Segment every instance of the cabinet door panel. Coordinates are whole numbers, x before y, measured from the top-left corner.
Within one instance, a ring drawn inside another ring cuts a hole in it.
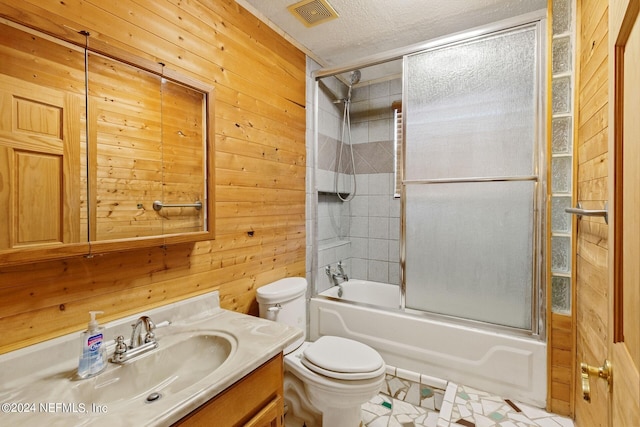
[[[244,427],[281,427],[284,414],[283,411],[284,399],[279,396],[267,405],[255,416],[244,425]]]
[[[0,240],[0,249],[10,249],[36,245],[75,243],[79,241],[80,198],[79,194],[80,168],[80,149],[81,99],[59,90],[47,88],[0,74],[0,108],[3,118],[0,122],[0,200],[9,208],[2,211],[4,238]]]
[[[16,151],[15,156],[16,187],[15,196],[15,246],[34,244],[57,243],[63,243],[62,223],[63,213],[61,204],[62,196],[62,156],[43,153],[24,152]]]
[[[281,426],[282,420],[280,415],[284,413],[283,388],[283,362],[282,353],[276,356],[187,416],[173,425],[172,427],[207,427],[213,425],[221,427],[262,427]]]

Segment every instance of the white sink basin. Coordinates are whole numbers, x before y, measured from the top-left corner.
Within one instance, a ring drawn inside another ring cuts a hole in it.
[[[0,424],[15,427],[45,426],[50,427],[163,427],[173,424],[218,395],[301,337],[302,331],[282,324],[219,308],[218,291],[206,294],[130,316],[105,324],[105,337],[111,337],[131,333],[130,325],[142,315],[147,315],[158,323],[170,320],[168,327],[156,330],[159,347],[128,361],[121,365],[110,363],[104,371],[93,378],[77,380],[79,332],[73,333],[18,350],[0,355],[0,402],[10,404],[16,411],[0,413]],[[113,355],[115,344],[107,341],[109,356]],[[157,396],[157,400],[149,402],[147,398]]]
[[[140,400],[149,402],[158,401],[164,396],[177,393],[203,379],[221,367],[230,357],[237,346],[234,336],[219,332],[198,331],[200,332],[184,332],[159,338],[159,347],[120,365],[109,364],[106,371],[93,378],[72,382],[72,395],[79,401],[99,402],[107,405],[122,401]]]

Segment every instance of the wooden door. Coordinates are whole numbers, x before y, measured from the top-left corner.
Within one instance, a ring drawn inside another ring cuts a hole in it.
[[[640,214],[640,121],[637,116],[640,109],[640,27],[638,19],[640,0],[578,1],[579,36],[578,101],[578,188],[577,197],[587,209],[602,209],[604,201],[609,201],[609,224],[598,218],[582,218],[579,222],[577,235],[576,278],[576,355],[577,375],[575,399],[576,426],[581,427],[603,426],[614,427],[640,427],[640,380],[638,374],[640,363]],[[590,389],[590,401],[583,400],[583,382],[581,378],[581,362],[592,366],[591,375],[587,375],[586,382]],[[599,379],[597,368],[603,366],[606,359],[611,363],[612,383]]]
[[[611,0],[610,13],[611,92],[610,149],[613,165],[612,181],[610,187],[613,211],[611,226],[613,232],[612,249],[610,256],[609,321],[609,336],[608,349],[613,372],[609,409],[610,426],[640,426],[640,195],[640,86],[640,0]]]
[[[8,76],[0,74],[0,206],[0,250],[75,242],[80,242],[80,131],[83,102],[82,98],[57,89],[48,88]]]

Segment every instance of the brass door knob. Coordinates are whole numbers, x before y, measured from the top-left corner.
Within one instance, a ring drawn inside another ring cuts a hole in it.
[[[604,363],[601,367],[597,367],[591,366],[585,363],[581,363],[581,377],[583,397],[587,402],[591,402],[589,377],[590,375],[605,379],[610,389],[612,382],[612,366],[610,361],[605,359]]]

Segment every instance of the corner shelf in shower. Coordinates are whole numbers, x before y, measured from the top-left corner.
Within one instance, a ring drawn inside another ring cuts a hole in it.
[[[318,195],[329,196],[339,196],[333,191],[326,191],[318,190]],[[341,192],[340,195],[342,198],[346,198],[350,196],[350,193],[346,192],[345,193]]]
[[[328,250],[338,248],[344,246],[350,245],[351,242],[348,240],[335,239],[337,240],[327,241],[329,242],[323,242],[319,244],[318,249],[320,251]]]

